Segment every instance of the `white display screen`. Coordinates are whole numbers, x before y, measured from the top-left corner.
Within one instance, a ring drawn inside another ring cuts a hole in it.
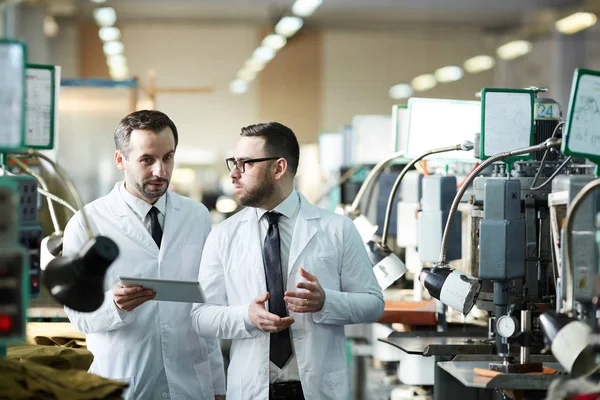
[[[492,91],[490,92],[484,92],[485,98],[484,123],[482,136],[483,144],[483,156],[489,157],[496,154],[520,148],[531,146],[531,139],[533,123],[533,94],[530,92],[504,92]]]
[[[395,132],[392,128],[392,120],[391,115],[356,115],[352,121],[352,160],[354,165],[363,164],[376,164],[381,160],[393,153],[394,138]]]
[[[569,122],[567,140],[567,145],[570,151],[592,156],[600,156],[600,76],[592,75],[583,75],[579,80],[579,84],[572,108],[569,112],[573,114]]]
[[[408,158],[414,158],[432,149],[459,144],[465,141],[474,141],[475,136],[481,129],[481,103],[477,101],[466,101],[420,98],[410,98],[408,105],[408,132],[405,152]],[[431,155],[426,159],[457,160],[464,162],[476,162],[472,151],[454,151],[445,153]]]

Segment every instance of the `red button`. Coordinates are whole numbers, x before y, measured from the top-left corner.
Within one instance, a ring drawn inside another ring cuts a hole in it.
[[[32,286],[35,288],[37,288],[39,285],[39,280],[37,276],[33,276],[31,279]]]
[[[8,332],[12,330],[13,326],[13,320],[12,316],[4,314],[0,314],[0,332]]]

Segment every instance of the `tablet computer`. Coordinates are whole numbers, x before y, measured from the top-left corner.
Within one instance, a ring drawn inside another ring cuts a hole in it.
[[[204,303],[204,297],[199,282],[195,281],[183,281],[146,278],[119,276],[122,285],[129,286],[141,286],[147,289],[151,289],[156,293],[156,297],[152,300],[165,301],[185,302],[194,303]]]

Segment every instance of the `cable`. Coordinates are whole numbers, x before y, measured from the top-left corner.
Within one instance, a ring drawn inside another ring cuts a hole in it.
[[[540,166],[534,177],[530,186],[530,190],[539,190],[539,189],[535,189],[534,186],[539,178],[542,171],[543,171],[544,165],[547,155],[550,150],[550,148],[548,148],[544,153],[542,159],[540,163]],[[555,138],[556,133],[557,133],[559,127],[561,127],[565,124],[564,122],[560,122],[554,129],[551,138]],[[540,190],[542,188],[549,182],[546,182],[539,186]]]
[[[23,162],[17,157],[13,155],[9,154],[8,158],[13,161],[24,171],[35,178],[45,191],[49,191],[47,185],[44,179],[30,168],[28,165]],[[47,201],[50,215],[53,225],[55,234],[61,232],[55,210],[53,202],[47,197]]]
[[[600,177],[586,184],[577,194],[570,203],[567,214],[564,229],[564,241],[565,267],[566,303],[563,311],[572,312],[574,309],[574,288],[573,267],[571,250],[572,232],[571,232],[575,214],[583,202],[593,190],[600,186]]]
[[[62,205],[74,213],[78,212],[77,211],[73,206],[63,199],[39,187],[37,189],[39,193]]]
[[[478,161],[472,168],[466,176],[459,182],[458,182],[456,187],[459,188],[463,185],[466,180],[468,175],[474,171],[480,164]]]
[[[49,163],[56,172],[69,192],[75,204],[75,207],[82,212],[81,213],[85,229],[89,239],[93,238],[94,236],[89,220],[85,212],[82,200],[73,182],[64,169],[50,158],[40,152],[30,149],[26,154],[40,158]]]
[[[447,265],[447,247],[452,223],[462,197],[476,176],[482,171],[494,162],[500,161],[509,157],[525,154],[532,152],[539,151],[552,147],[559,147],[562,141],[561,139],[550,138],[545,141],[537,145],[527,147],[507,152],[499,153],[487,159],[471,172],[467,177],[457,193],[450,208],[442,239],[439,264],[442,265]]]
[[[37,191],[44,196],[49,198],[54,201],[64,206],[74,213],[78,212],[77,211],[74,207],[65,200],[49,192],[38,186]],[[18,176],[18,174],[15,174],[7,171],[7,175],[12,176]]]
[[[544,187],[553,180],[564,167],[572,160],[572,156],[568,156],[564,161],[553,173],[549,178],[541,184],[535,187],[530,187],[530,190],[534,191],[542,189]],[[541,171],[541,166],[540,169]]]

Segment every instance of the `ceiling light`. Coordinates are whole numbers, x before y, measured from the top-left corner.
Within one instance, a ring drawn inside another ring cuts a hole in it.
[[[263,70],[266,64],[266,61],[258,59],[253,57],[245,62],[245,67],[252,70],[256,72]]]
[[[292,11],[296,16],[303,17],[307,17],[313,14],[316,9],[322,4],[322,0],[296,0],[292,7]]]
[[[127,66],[127,61],[126,57],[122,54],[113,54],[115,55],[111,55],[107,56],[107,64],[110,68],[111,67]]]
[[[286,16],[281,19],[276,25],[274,29],[276,33],[285,37],[288,38],[292,36],[301,28],[303,24],[303,20],[301,18],[292,16]]]
[[[271,48],[264,46],[259,46],[253,53],[253,58],[266,62],[270,61],[275,55],[275,51]]]
[[[43,31],[46,37],[51,38],[55,37],[58,33],[59,29],[59,27],[55,19],[52,15],[47,15],[44,17],[43,24]]]
[[[119,29],[115,27],[110,26],[110,27],[106,26],[108,27],[102,27],[99,31],[99,35],[100,39],[104,42],[113,41],[119,40],[121,35]]]
[[[408,84],[396,84],[389,89],[389,96],[393,99],[405,99],[411,97],[413,93],[413,88]]]
[[[111,26],[115,24],[116,20],[116,15],[115,10],[111,7],[100,7],[102,8],[97,8],[93,11],[93,15],[95,20],[98,25],[102,27]]]
[[[411,82],[412,87],[417,91],[425,91],[431,89],[436,86],[437,82],[433,74],[424,74],[414,78]]]
[[[461,67],[455,66],[445,66],[447,67],[440,68],[435,71],[434,75],[437,81],[443,83],[453,82],[458,80],[462,78],[464,74],[464,72]]]
[[[255,79],[257,72],[249,68],[244,68],[238,72],[237,77],[239,79],[249,82]]]
[[[232,81],[229,87],[230,92],[234,94],[242,94],[246,92],[248,88],[248,85],[246,81],[239,79],[235,79],[237,80]]]
[[[113,79],[118,80],[123,80],[128,78],[129,76],[129,71],[127,66],[125,65],[117,65],[113,66],[110,66],[109,69],[110,74]]]
[[[555,26],[558,31],[564,34],[573,34],[580,31],[590,27],[596,24],[597,20],[597,16],[595,14],[586,12],[577,12],[562,19],[556,22]]]
[[[474,74],[488,70],[494,67],[495,63],[495,59],[493,57],[486,55],[479,55],[469,59],[465,61],[463,65],[466,71],[470,73]]]
[[[111,41],[109,42],[105,42],[103,46],[103,50],[105,54],[105,55],[109,56],[111,55],[122,54],[124,50],[124,47],[121,41]]]
[[[262,42],[262,46],[268,47],[276,51],[279,50],[285,46],[287,42],[287,39],[283,36],[275,34],[268,34]]]
[[[107,0],[89,0],[93,3],[97,4],[101,4],[106,3]]]
[[[515,40],[507,43],[499,47],[496,52],[499,57],[505,60],[512,60],[527,54],[531,51],[532,47],[532,43],[528,41],[524,40]]]

